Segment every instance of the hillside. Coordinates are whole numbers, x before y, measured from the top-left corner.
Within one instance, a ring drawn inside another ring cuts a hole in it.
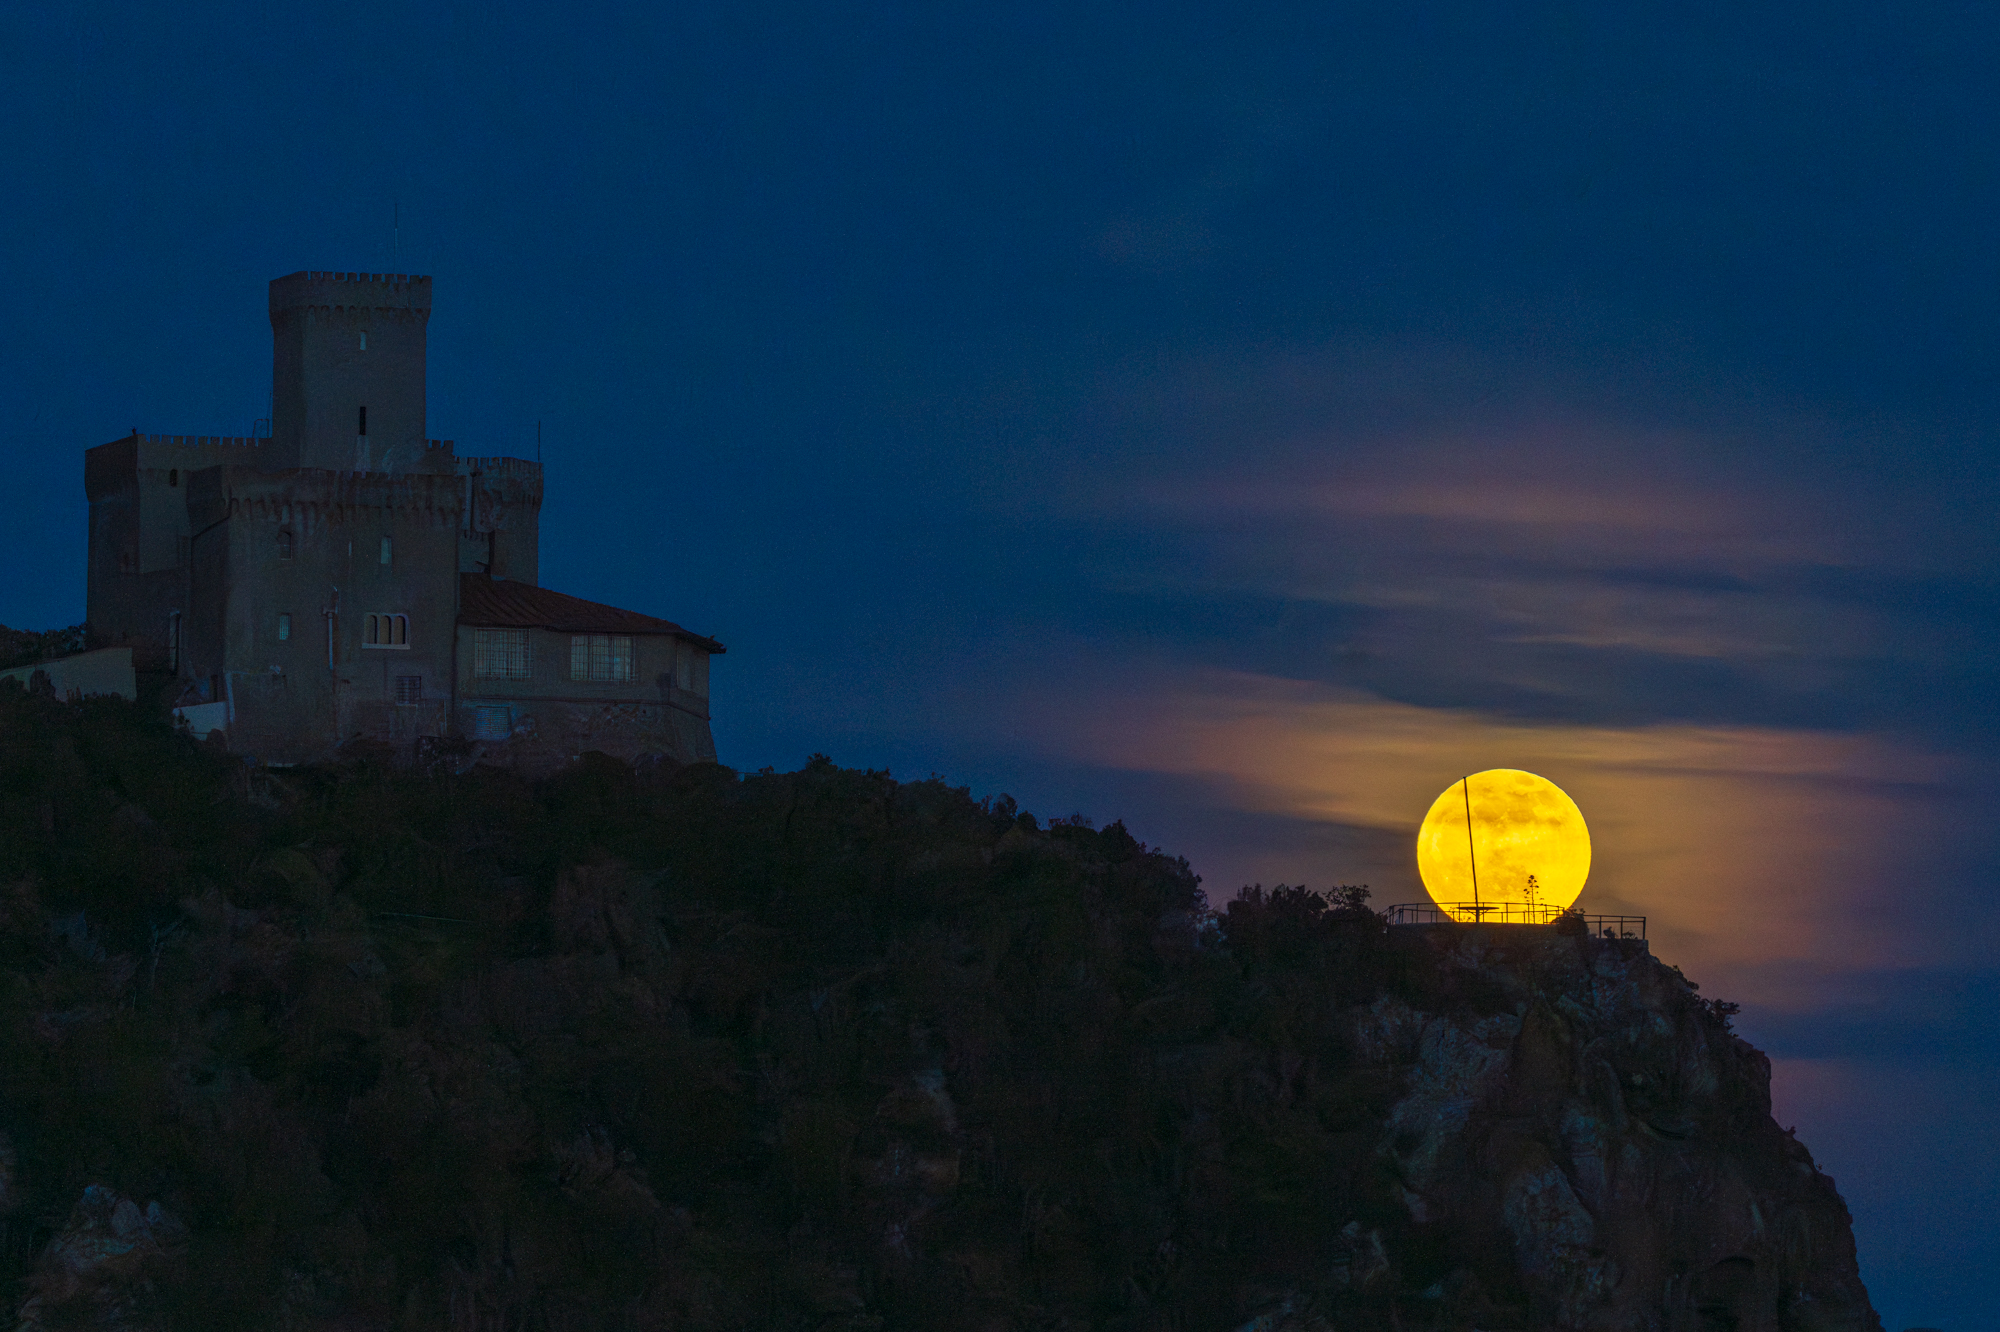
[[[112,699],[61,705],[0,686],[0,1295],[25,1328],[886,1329],[1873,1329],[1843,1204],[1808,1152],[1769,1118],[1768,1065],[1684,979],[1631,944],[1533,931],[1389,930],[1355,892],[1257,891],[1213,913],[1186,864],[1111,827],[1039,822],[1003,800],[813,761],[798,773],[634,770],[594,758],[537,787],[496,772],[424,775],[365,759],[327,770],[249,771]]]

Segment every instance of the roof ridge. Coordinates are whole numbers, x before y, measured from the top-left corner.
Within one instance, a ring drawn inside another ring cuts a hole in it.
[[[726,651],[719,642],[665,619],[550,589],[476,573],[462,573],[459,623],[474,627],[534,627],[557,631],[681,636],[704,646],[711,654]]]

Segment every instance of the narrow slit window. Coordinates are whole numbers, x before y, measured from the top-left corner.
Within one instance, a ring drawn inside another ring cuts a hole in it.
[[[361,330],[359,333],[359,349],[363,351],[367,351],[368,339],[367,330]]]
[[[367,413],[365,405],[360,405],[358,413],[358,435],[365,437],[368,433],[367,426]]]
[[[392,564],[393,554],[393,542],[390,536],[382,536],[380,545],[379,564],[386,566]]]
[[[279,532],[277,540],[278,558],[288,560],[294,557],[294,536],[289,530]]]
[[[277,618],[277,637],[279,641],[287,641],[291,637],[292,627],[292,616],[288,613],[280,613]]]
[[[170,487],[178,487],[178,469],[170,469],[169,480]]]

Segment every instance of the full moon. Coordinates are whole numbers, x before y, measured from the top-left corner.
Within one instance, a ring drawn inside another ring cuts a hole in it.
[[[1589,834],[1579,807],[1559,786],[1535,774],[1514,769],[1492,769],[1456,781],[1435,800],[1419,829],[1417,851],[1419,873],[1432,900],[1458,920],[1521,918],[1525,908],[1532,919],[1562,911],[1575,903],[1587,879],[1591,858]]]

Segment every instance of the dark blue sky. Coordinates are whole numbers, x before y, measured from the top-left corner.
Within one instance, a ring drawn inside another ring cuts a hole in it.
[[[1,217],[0,417],[9,424],[0,623],[42,627],[82,617],[82,449],[128,431],[241,434],[269,410],[265,281],[305,267],[435,273],[429,432],[478,453],[545,451],[544,583],[679,620],[730,645],[716,673],[718,745],[734,766],[795,765],[809,753],[1010,792],[1044,815],[1081,810],[1188,854],[1218,897],[1246,880],[1371,881],[1385,901],[1415,896],[1408,837],[1432,796],[1469,767],[1531,766],[1575,794],[1598,838],[1592,902],[1646,910],[1663,956],[1747,1008],[1740,1024],[1777,1058],[1779,1102],[1855,1206],[1864,1273],[1889,1326],[2000,1324],[2000,1162],[1985,1127],[2000,1079],[1991,1020],[1995,812],[2000,248],[2000,16],[1987,4],[1388,6],[758,5],[19,5],[0,9]]]

